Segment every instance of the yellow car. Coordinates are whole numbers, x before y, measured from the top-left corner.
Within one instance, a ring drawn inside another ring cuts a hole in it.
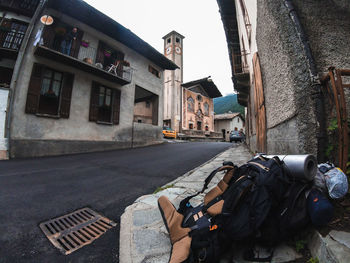
[[[163,136],[166,138],[176,138],[176,131],[175,131],[168,127],[163,127]]]

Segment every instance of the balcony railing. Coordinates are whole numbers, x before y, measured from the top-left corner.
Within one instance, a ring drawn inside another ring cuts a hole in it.
[[[234,74],[250,73],[249,72],[249,66],[247,62],[247,57],[245,57],[249,54],[246,52],[242,52],[242,54],[238,55],[233,54],[233,68]]]
[[[4,48],[6,49],[18,51],[20,47],[24,37],[27,27],[26,25],[22,24],[15,23],[9,22],[11,23],[7,23],[7,27],[3,26],[0,26],[0,48]]]
[[[91,67],[95,68],[94,72],[99,71],[104,71],[109,74],[117,77],[128,83],[131,83],[132,75],[133,71],[131,67],[123,65],[122,61],[116,61],[113,63],[105,63],[103,64],[97,61],[96,60],[96,54],[99,52],[96,48],[84,45],[80,45],[80,41],[75,40],[73,41],[70,49],[65,48],[62,44],[62,42],[56,39],[50,41],[44,39],[39,45],[50,49],[51,50],[55,51],[65,57],[71,57],[71,58],[85,63],[90,65]]]
[[[39,2],[39,0],[0,0],[0,8],[4,10],[8,10],[19,13],[24,15],[31,16],[33,15]]]

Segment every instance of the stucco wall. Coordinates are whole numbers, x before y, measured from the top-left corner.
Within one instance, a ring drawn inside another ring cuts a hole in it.
[[[44,58],[34,55],[33,38],[30,40],[29,47],[24,57],[22,70],[17,83],[15,97],[11,130],[11,138],[16,141],[14,149],[13,156],[18,156],[21,146],[21,142],[26,143],[27,140],[66,141],[95,142],[110,142],[122,145],[129,145],[133,139],[132,127],[133,121],[135,84],[159,96],[159,109],[163,109],[163,78],[158,78],[148,71],[148,65],[153,63],[122,44],[71,18],[61,14],[60,19],[68,24],[74,25],[88,34],[92,41],[98,39],[115,48],[125,53],[125,60],[129,61],[131,65],[135,70],[130,84],[122,86],[117,84],[84,72],[76,68],[70,67],[55,61]],[[28,86],[34,62],[40,63],[57,70],[67,72],[74,74],[74,80],[70,112],[70,117],[67,119],[55,119],[40,117],[30,114],[25,114],[25,106]],[[103,125],[88,121],[89,115],[90,96],[92,81],[96,81],[108,87],[121,90],[120,117],[120,121],[119,125]],[[144,130],[148,127],[149,131],[145,133],[135,133],[134,136],[141,136],[140,141],[144,141],[161,136],[161,128],[163,116],[162,110],[158,110],[158,123],[159,129],[147,126]],[[48,10],[46,13],[55,15],[55,12]],[[152,136],[146,138],[144,134],[152,134]],[[60,151],[53,150],[54,154],[59,154]],[[35,27],[34,36],[38,28],[39,24]]]
[[[267,152],[280,151],[275,153],[300,153],[307,152],[316,154],[317,150],[316,129],[316,123],[314,113],[314,103],[311,98],[312,90],[305,53],[289,16],[287,10],[282,1],[268,1],[258,0],[257,36],[257,42],[260,59],[265,98],[267,126]],[[291,120],[295,123],[292,142],[286,137],[280,137],[276,134],[288,134]],[[278,145],[284,145],[282,148]]]

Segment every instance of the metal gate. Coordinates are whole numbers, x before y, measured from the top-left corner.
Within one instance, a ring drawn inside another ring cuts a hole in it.
[[[339,162],[338,166],[345,172],[348,158],[348,151],[349,143],[347,114],[346,107],[346,103],[344,91],[345,88],[350,88],[350,83],[344,83],[345,81],[343,77],[350,76],[350,69],[337,69],[331,66],[328,73],[322,78],[322,82],[324,86],[327,90],[330,95],[330,99],[331,105],[336,105],[336,111],[338,130],[339,134],[338,139],[338,158]],[[328,85],[330,81],[330,85]]]

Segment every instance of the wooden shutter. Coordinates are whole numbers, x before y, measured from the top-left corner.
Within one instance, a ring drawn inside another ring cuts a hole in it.
[[[113,106],[113,124],[119,124],[120,108],[120,102],[121,92],[118,90],[113,90],[114,95]]]
[[[152,124],[154,125],[158,125],[158,112],[159,104],[159,100],[158,96],[154,96],[152,100]]]
[[[26,105],[25,110],[26,113],[33,114],[37,113],[38,106],[42,81],[41,77],[43,68],[45,68],[41,65],[36,63],[33,66],[31,77],[29,84],[27,95]]]
[[[102,42],[99,42],[98,48],[97,50],[95,62],[98,63],[102,63],[100,64],[104,65],[104,56],[103,49],[104,51],[104,46]]]
[[[44,44],[44,46],[51,48],[55,48],[58,49],[59,47],[60,46],[54,47],[54,43],[55,35],[56,34],[54,28],[57,23],[56,18],[54,18],[54,23],[51,25],[46,25],[44,28],[42,35],[43,40]]]
[[[76,40],[72,40],[71,54],[69,54],[73,57],[77,58],[79,53],[81,42],[84,32],[82,30],[78,29],[77,34]]]
[[[69,118],[72,91],[74,79],[74,75],[69,73],[65,73],[62,87],[61,96],[60,113],[60,117],[65,118]]]
[[[95,123],[98,119],[98,115],[99,97],[99,85],[95,82],[93,82],[92,85],[90,102],[89,119],[89,121],[95,121]]]
[[[255,80],[254,91],[255,106],[256,116],[256,130],[257,144],[257,148],[259,152],[266,152],[267,148],[266,137],[266,116],[264,96],[263,85],[260,64],[259,57],[257,52],[253,55],[254,76]]]

